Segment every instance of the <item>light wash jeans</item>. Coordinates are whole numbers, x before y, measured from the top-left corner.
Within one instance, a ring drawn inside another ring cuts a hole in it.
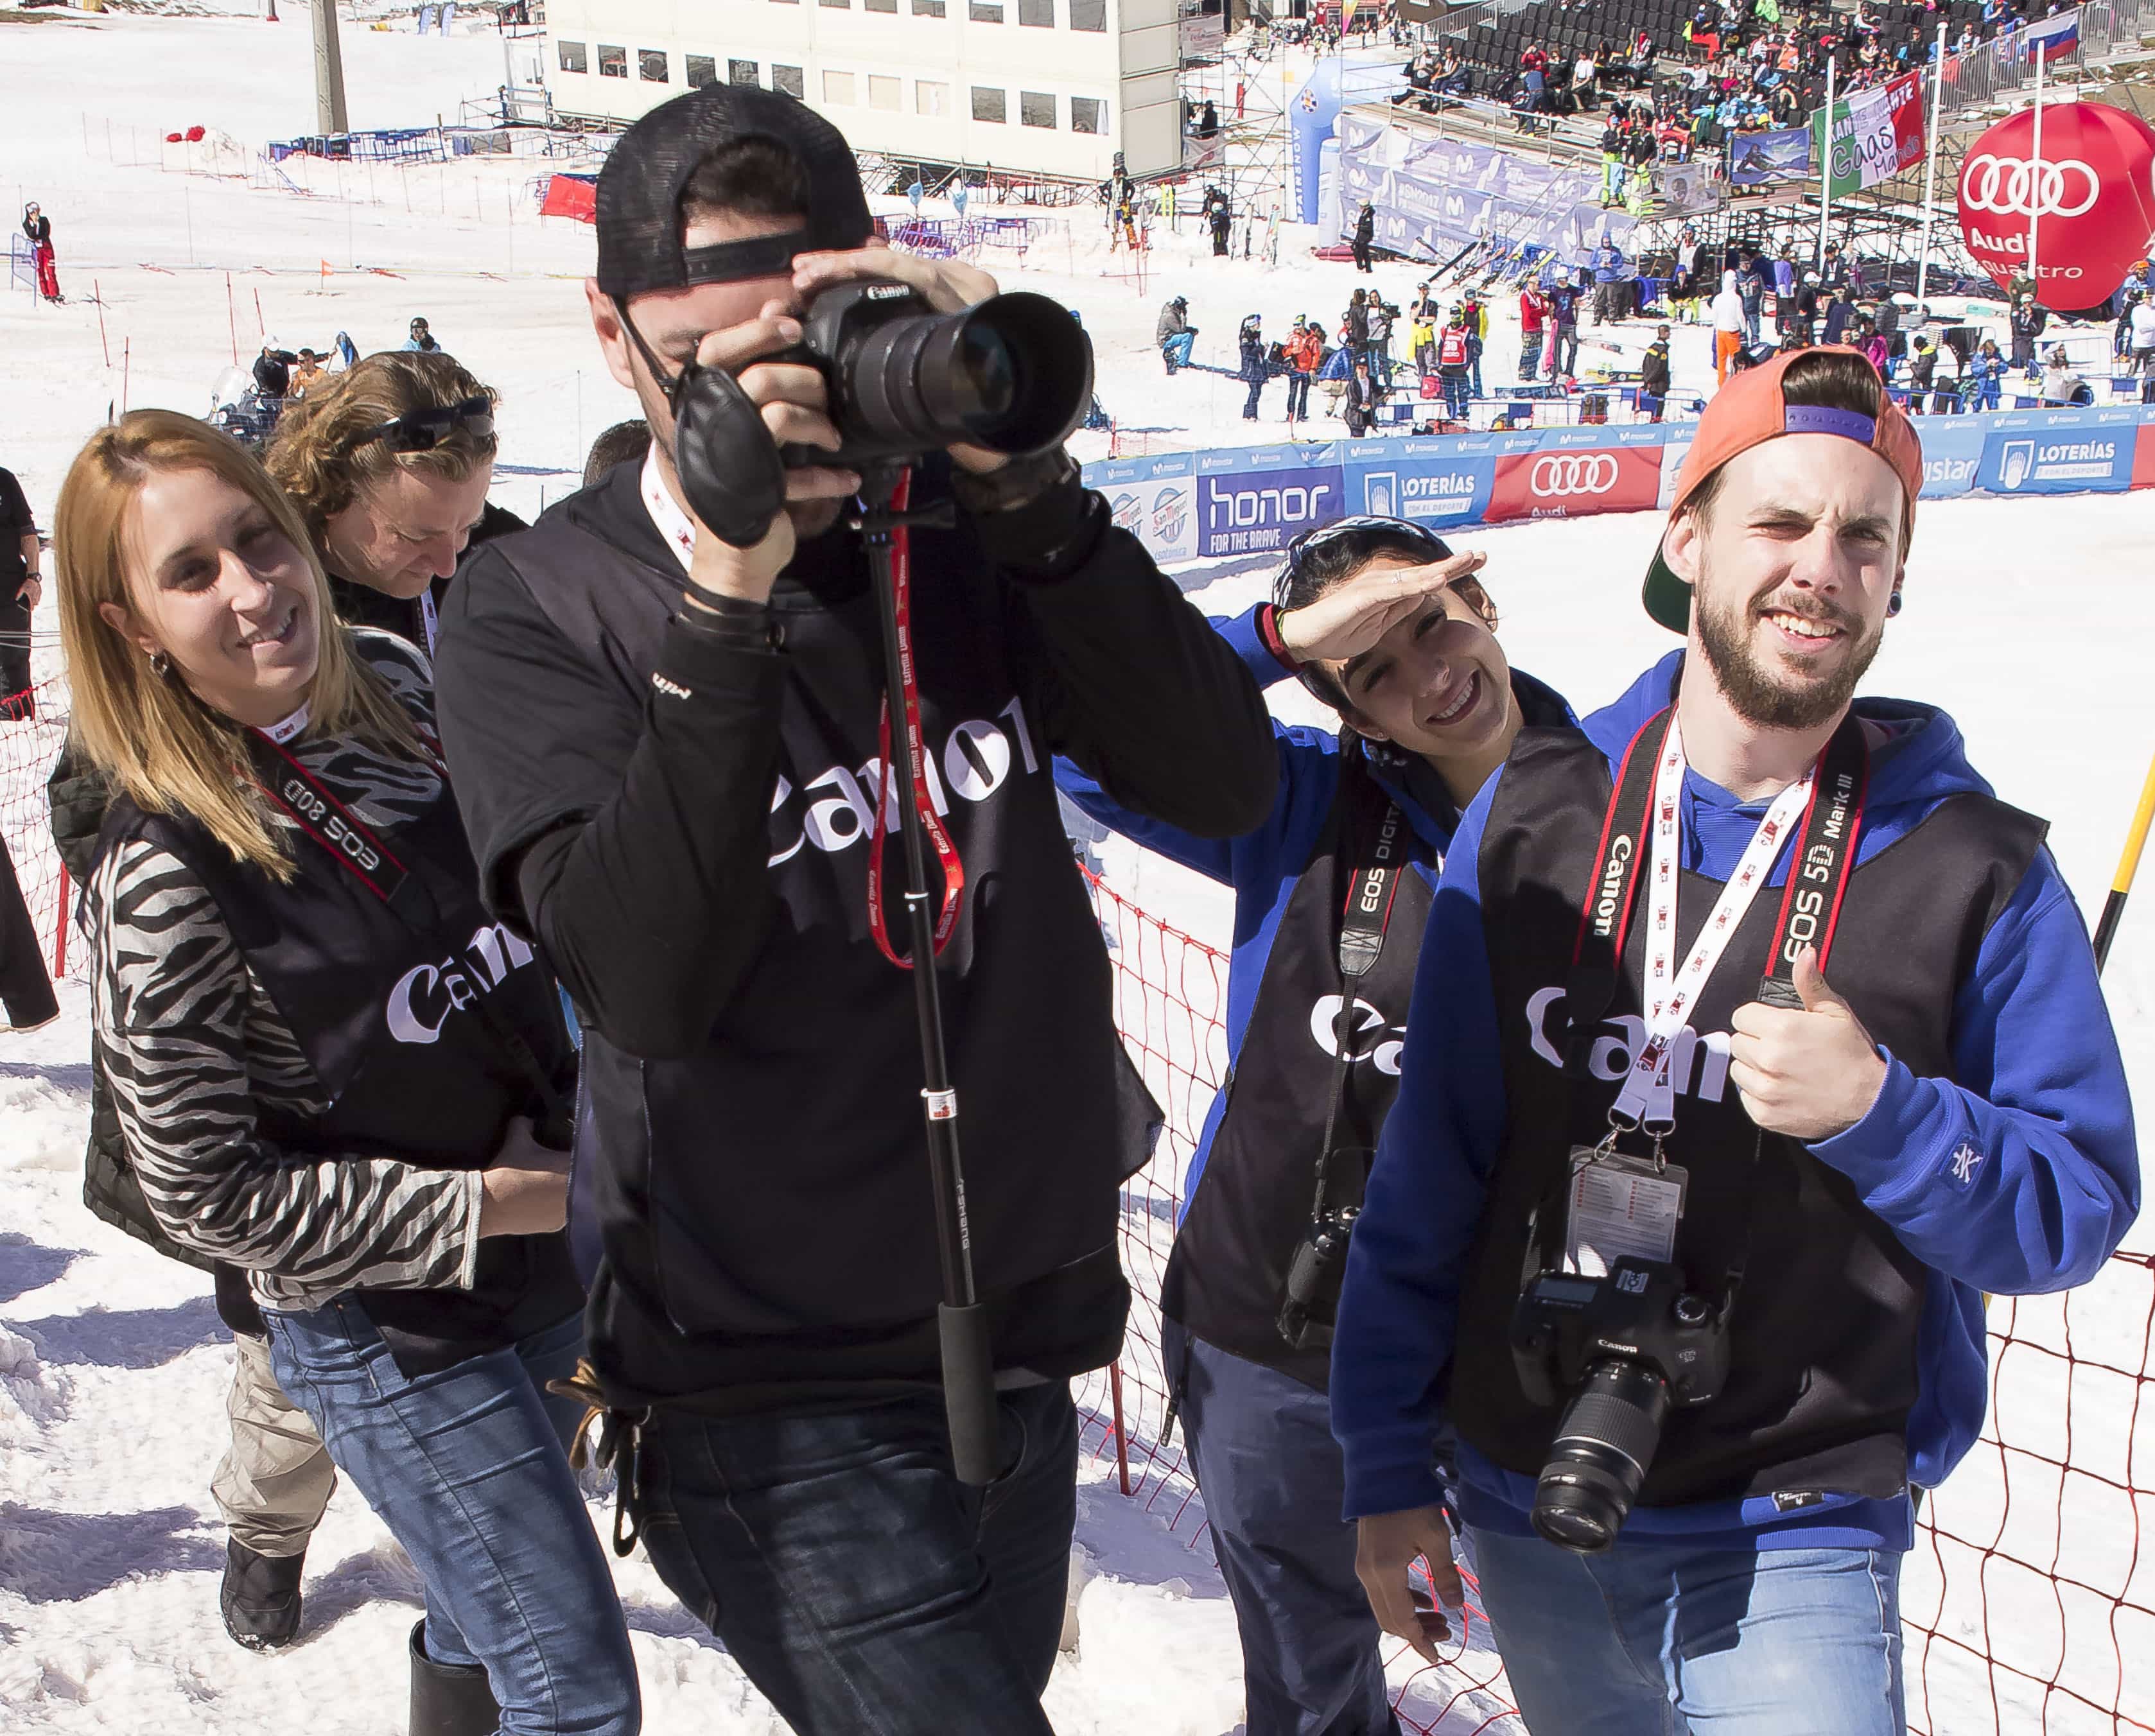
[[[1898,1552],[1848,1548],[1776,1549],[1757,1552],[1623,1540],[1601,1556],[1579,1556],[1540,1539],[1470,1529],[1467,1541],[1486,1610],[1520,1712],[1532,1731],[1559,1736],[1903,1736],[1904,1719]]]
[[[334,1459],[411,1557],[426,1586],[426,1653],[438,1664],[484,1666],[500,1712],[500,1736],[637,1736],[640,1713],[634,1662],[612,1575],[561,1443],[581,1407],[544,1393],[545,1381],[573,1374],[583,1340],[581,1313],[513,1345],[414,1379],[402,1374],[361,1305],[348,1294],[313,1311],[264,1311],[278,1383],[310,1414]]]

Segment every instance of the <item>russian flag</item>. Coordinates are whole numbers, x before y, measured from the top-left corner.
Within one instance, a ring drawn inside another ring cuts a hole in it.
[[[2027,28],[2024,34],[2030,55],[2046,59],[2075,50],[2079,44],[2077,7]]]

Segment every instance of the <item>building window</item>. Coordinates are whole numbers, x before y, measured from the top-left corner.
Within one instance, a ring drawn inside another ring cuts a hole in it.
[[[1026,127],[1052,129],[1057,126],[1057,99],[1053,94],[1026,91],[1021,93],[1021,122]]]
[[[971,87],[971,115],[974,121],[1001,124],[1006,121],[1006,94],[1003,89],[979,87]]]
[[[600,43],[598,49],[600,76],[626,79],[627,75],[627,50],[625,47]]]
[[[571,42],[564,40],[557,43],[560,70],[565,73],[584,74],[587,72],[586,46],[580,42]]]
[[[971,22],[983,23],[1000,23],[1004,22],[1004,7],[1000,0],[969,0],[969,18]]]
[[[1069,28],[1074,31],[1104,33],[1106,29],[1106,0],[1068,0]]]
[[[771,89],[805,100],[805,84],[803,69],[797,65],[785,65],[774,63],[771,67]]]
[[[666,51],[638,50],[639,76],[642,81],[665,84],[670,81],[669,57]]]
[[[826,70],[822,76],[822,100],[826,105],[847,106],[854,105],[856,100],[855,75],[852,73]]]
[[[911,0],[911,11],[914,16],[943,18],[947,16],[946,0]]]
[[[1100,100],[1072,97],[1071,100],[1072,130],[1077,133],[1098,135],[1105,133],[1105,103]]]
[[[1018,23],[1022,27],[1052,28],[1054,24],[1054,0],[1018,0]]]
[[[822,7],[832,9],[851,9],[852,0],[818,0],[818,4]]]
[[[688,54],[684,56],[684,78],[689,89],[699,89],[714,85],[717,82],[714,57],[705,55]]]
[[[866,12],[893,14],[898,11],[898,0],[863,0],[863,8]]]
[[[867,79],[867,103],[869,109],[893,112],[902,110],[903,79],[894,75],[868,74]]]
[[[949,118],[950,112],[950,87],[947,83],[921,80],[915,83],[915,110],[924,118]]]
[[[729,59],[728,83],[732,85],[754,87],[759,84],[758,63],[752,60]]]

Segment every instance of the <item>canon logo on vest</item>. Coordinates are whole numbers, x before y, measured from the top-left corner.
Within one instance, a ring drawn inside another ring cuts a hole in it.
[[[900,792],[893,784],[886,789],[881,758],[872,758],[857,768],[836,764],[797,787],[781,773],[771,805],[774,850],[768,865],[778,867],[810,845],[826,853],[838,853],[867,840],[874,831],[877,792],[884,795],[886,831],[894,835],[901,825]],[[992,719],[970,718],[952,728],[939,751],[929,751],[920,761],[937,814],[949,814],[950,792],[970,803],[984,803],[1009,780],[1015,763],[1029,777],[1041,771],[1020,698],[1013,697]],[[796,832],[787,817],[796,807],[800,811]]]
[[[418,965],[399,979],[389,994],[386,1019],[391,1034],[399,1043],[433,1044],[452,1014],[471,1006],[483,993],[500,985],[510,972],[534,961],[534,950],[505,927],[494,923],[479,928],[463,952],[435,963]]]
[[[1372,1061],[1378,1071],[1395,1077],[1399,1076],[1405,1032],[1403,1027],[1392,1027],[1380,1009],[1359,998],[1353,1003],[1353,1028],[1346,1034],[1352,1062]],[[1344,998],[1336,993],[1319,998],[1313,1004],[1308,1026],[1313,1039],[1328,1059],[1339,1058]]]
[[[1669,1068],[1675,1092],[1717,1104],[1726,1094],[1729,1065],[1729,1033],[1697,1033],[1687,1026],[1677,1033],[1671,1045]],[[1635,1015],[1616,1015],[1602,1022],[1603,1034],[1594,1039],[1588,1065],[1593,1078],[1612,1084],[1624,1078],[1646,1040],[1645,1019]],[[1550,1010],[1564,998],[1565,990],[1559,985],[1538,989],[1527,1001],[1526,1015],[1533,1053],[1560,1070],[1564,1058],[1550,1035],[1550,1025],[1555,1023],[1559,1039],[1568,1034],[1568,1021],[1550,1019]]]

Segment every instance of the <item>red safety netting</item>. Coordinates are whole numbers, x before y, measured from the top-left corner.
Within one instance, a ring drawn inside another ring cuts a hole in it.
[[[1917,1543],[1903,1569],[1902,1610],[1909,1728],[1917,1736],[2111,1736],[2155,1730],[2155,1255],[2128,1250],[2070,1295],[1997,1299],[1990,1312],[1991,1406],[1984,1436],[1948,1483],[1923,1503]],[[1124,1258],[1134,1295],[1129,1338],[1120,1364],[1080,1386],[1088,1449],[1117,1463],[1119,1487],[1196,1548],[1204,1536],[1202,1505],[1180,1443],[1160,1444],[1167,1388],[1159,1349],[1159,1291],[1195,1141],[1226,1070],[1226,955],[1154,918],[1094,879],[1093,901],[1113,954],[1117,1022],[1167,1119],[1155,1159],[1124,1192]],[[1420,1732],[1521,1731],[1470,1585],[1469,1622],[1441,1668],[1421,1669],[1401,1693],[1402,1720]]]
[[[0,840],[4,842],[37,932],[47,968],[56,979],[80,962],[74,957],[69,918],[74,891],[52,846],[45,785],[66,733],[65,684],[55,678],[35,683],[27,694],[0,697]],[[23,717],[26,699],[35,714]]]

